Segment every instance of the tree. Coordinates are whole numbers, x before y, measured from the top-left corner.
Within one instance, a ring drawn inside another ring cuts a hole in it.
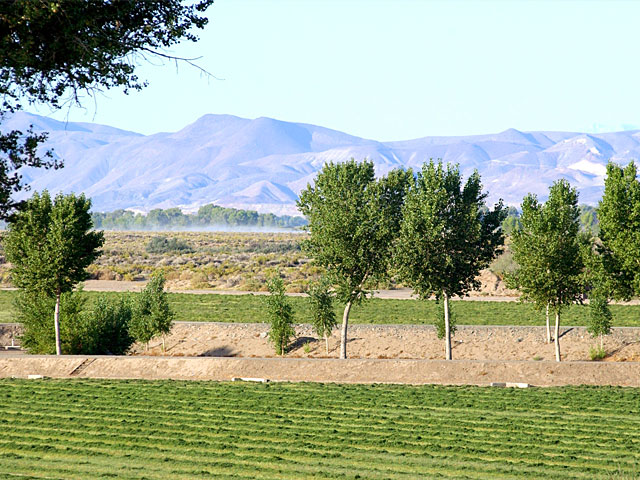
[[[600,337],[600,348],[603,354],[604,353],[603,336],[610,334],[612,323],[612,315],[608,305],[607,299],[601,296],[595,296],[590,298],[589,309],[589,325],[587,331],[594,337]]]
[[[482,193],[482,187],[479,174],[475,171],[467,180],[463,188],[459,167],[448,164],[444,169],[442,162],[436,164],[431,161],[424,164],[407,194],[402,212],[402,222],[396,246],[395,259],[400,276],[423,300],[433,296],[444,302],[445,357],[451,360],[451,327],[449,301],[452,296],[467,294],[470,290],[479,286],[477,275],[500,253],[504,238],[500,226],[506,214],[501,201],[491,211],[485,208],[486,193]]]
[[[90,214],[91,201],[84,196],[58,194],[52,203],[49,193],[45,190],[40,194],[36,193],[27,202],[24,209],[9,221],[8,232],[4,241],[5,254],[11,265],[12,284],[30,294],[41,294],[55,298],[54,323],[57,356],[61,354],[60,331],[60,299],[62,294],[71,291],[76,284],[87,277],[86,269],[101,253],[98,249],[104,244],[103,232],[92,231],[93,226]]]
[[[271,326],[269,333],[269,339],[275,347],[276,354],[280,355],[284,355],[291,340],[295,335],[295,331],[293,327],[293,309],[285,293],[285,286],[283,280],[277,275],[269,279],[267,285],[270,295],[266,297],[267,308]]]
[[[122,0],[107,2],[100,0],[70,1],[22,0],[0,2],[0,96],[2,100],[0,111],[0,124],[6,114],[20,110],[23,102],[45,104],[56,110],[68,102],[80,103],[83,94],[91,95],[115,87],[121,87],[126,92],[141,89],[148,84],[136,75],[135,68],[140,61],[152,57],[186,61],[191,64],[193,59],[180,59],[166,53],[165,49],[183,40],[198,41],[197,37],[191,32],[192,28],[204,28],[208,21],[202,14],[214,0],[201,0],[192,5],[184,5],[178,0],[130,1]],[[51,168],[59,168],[63,162],[53,158],[51,151],[38,157],[37,148],[47,139],[46,135],[14,130],[0,133],[0,219],[6,219],[14,209],[23,204],[11,200],[11,196],[25,188],[21,181],[20,168],[25,166]]]
[[[514,260],[518,266],[509,279],[509,284],[519,289],[523,300],[532,302],[537,309],[547,308],[555,314],[555,355],[557,361],[561,361],[559,331],[561,310],[566,306],[579,300],[585,289],[584,275],[585,261],[584,251],[590,249],[590,234],[580,234],[578,199],[578,192],[563,179],[555,182],[550,188],[548,201],[543,204],[539,203],[536,196],[532,194],[525,196],[522,204],[521,229],[514,232],[511,246]]]
[[[323,276],[316,282],[311,285],[308,292],[313,317],[312,322],[314,331],[320,338],[324,336],[327,356],[329,353],[329,347],[328,338],[337,324],[337,321],[334,309],[332,293],[330,291],[331,284],[329,279]]]
[[[348,320],[351,307],[363,301],[372,288],[387,275],[390,264],[392,245],[400,225],[400,214],[408,181],[413,176],[411,171],[393,170],[386,176],[376,181],[373,162],[366,160],[360,163],[352,159],[343,163],[327,163],[316,177],[314,186],[309,185],[301,193],[297,205],[302,214],[307,217],[310,236],[303,244],[303,248],[309,253],[315,263],[325,268],[330,279],[335,286],[337,299],[345,305],[344,309],[341,336],[340,358],[346,358]]]
[[[640,295],[640,184],[636,164],[632,161],[624,168],[610,162],[607,166],[607,172],[604,193],[598,207],[599,230],[599,242],[598,251],[602,258],[604,296],[608,298],[614,298],[620,300],[628,300],[632,297]]]
[[[134,305],[130,325],[129,331],[132,337],[137,341],[145,344],[147,350],[150,340],[159,335],[163,336],[162,350],[165,351],[165,335],[169,333],[173,324],[174,313],[170,307],[168,300],[167,294],[164,290],[165,281],[163,273],[161,271],[154,274],[151,279],[139,295]]]

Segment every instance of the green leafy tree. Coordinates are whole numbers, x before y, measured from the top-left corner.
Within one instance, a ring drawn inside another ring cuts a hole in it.
[[[543,204],[539,203],[535,195],[530,194],[525,197],[522,204],[521,229],[513,233],[511,248],[514,259],[518,266],[509,277],[510,286],[519,288],[522,300],[532,302],[538,310],[547,309],[555,313],[555,354],[557,362],[561,360],[559,332],[561,310],[566,306],[580,300],[585,288],[584,270],[585,266],[585,251],[589,248],[591,240],[589,234],[580,234],[578,199],[578,192],[564,179],[555,182],[550,188],[548,201]]]
[[[72,290],[75,285],[87,277],[86,268],[102,253],[98,250],[104,243],[103,232],[92,231],[93,226],[90,214],[91,201],[84,196],[58,194],[53,201],[46,190],[41,194],[35,193],[19,214],[15,215],[9,223],[8,232],[4,240],[4,248],[7,259],[12,265],[11,272],[12,284],[30,294],[42,294],[55,298],[54,325],[56,344],[56,354],[61,355],[59,314],[61,294]]]
[[[46,104],[53,109],[60,108],[68,102],[80,103],[82,95],[94,95],[106,89],[121,87],[125,92],[142,89],[147,83],[136,75],[135,68],[141,61],[152,57],[186,61],[192,64],[191,59],[179,59],[167,53],[166,49],[182,40],[197,41],[197,37],[191,32],[192,28],[204,28],[208,20],[201,15],[214,1],[204,0],[185,5],[180,0],[118,1],[107,2],[100,0],[71,1],[19,0],[21,1],[0,1],[0,125],[6,114],[22,109],[22,102]],[[0,220],[5,219],[24,203],[11,200],[12,195],[24,189],[20,172],[22,167],[60,168],[63,163],[49,152],[39,157],[37,149],[47,138],[46,134],[36,134],[30,129],[26,132],[16,130],[0,132]]]
[[[610,334],[611,330],[613,317],[609,307],[607,299],[601,296],[595,296],[590,298],[589,307],[589,321],[588,332],[594,337],[600,337],[600,349],[604,351],[603,340],[604,335]]]
[[[311,285],[308,291],[311,310],[313,316],[312,321],[314,332],[320,337],[325,338],[326,353],[329,354],[329,345],[328,338],[337,324],[337,320],[334,308],[334,298],[331,292],[331,282],[327,277],[323,276]]]
[[[284,355],[292,338],[296,335],[293,325],[294,316],[292,306],[285,293],[285,286],[283,281],[278,274],[268,279],[267,285],[270,295],[265,298],[268,313],[270,321],[269,339],[274,346],[277,355]]]
[[[157,272],[152,277],[145,287],[140,293],[135,302],[130,323],[129,333],[137,341],[145,344],[147,351],[150,340],[159,335],[162,335],[163,339],[162,347],[165,351],[165,335],[169,333],[172,327],[175,314],[170,307],[168,300],[167,294],[164,289],[165,283],[165,279],[162,272]]]
[[[402,223],[397,241],[395,259],[400,276],[423,300],[435,296],[437,300],[443,299],[445,350],[445,359],[451,359],[451,324],[449,301],[452,296],[467,294],[470,290],[479,286],[478,275],[500,252],[504,239],[500,226],[506,214],[501,201],[491,211],[485,208],[486,193],[482,193],[482,187],[479,174],[474,172],[463,187],[459,167],[430,161],[423,165],[408,193],[402,211]]]
[[[602,282],[603,294],[608,298],[614,298],[620,300],[628,300],[632,297],[640,295],[640,183],[636,166],[634,162],[630,162],[624,169],[614,163],[608,163],[604,193],[598,207],[599,231],[599,245],[598,250],[602,258]]]
[[[309,239],[303,243],[303,247],[317,264],[325,268],[335,288],[337,298],[344,306],[341,336],[340,358],[346,358],[348,319],[352,306],[364,300],[371,289],[387,276],[391,259],[392,245],[400,225],[401,211],[408,182],[412,175],[412,171],[394,170],[380,180],[376,180],[373,162],[366,160],[360,163],[353,159],[343,163],[327,163],[317,175],[313,186],[309,185],[301,193],[297,204],[300,211],[309,221],[307,228],[310,233]]]

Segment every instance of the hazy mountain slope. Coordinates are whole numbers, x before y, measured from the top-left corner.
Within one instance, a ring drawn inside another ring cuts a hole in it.
[[[92,197],[95,210],[107,211],[122,208],[145,210],[177,206],[191,210],[207,203],[281,213],[295,213],[295,201],[300,190],[308,184],[325,162],[367,158],[374,159],[379,175],[397,167],[419,168],[429,158],[441,158],[445,161],[459,164],[465,175],[478,168],[492,202],[501,197],[508,203],[517,205],[528,191],[544,197],[550,184],[558,178],[566,178],[581,191],[581,202],[596,203],[602,192],[604,169],[609,158],[623,164],[632,159],[640,159],[640,131],[630,131],[599,134],[587,134],[576,132],[523,132],[511,129],[496,134],[452,137],[429,137],[397,142],[379,142],[308,124],[285,122],[267,118],[251,120],[228,115],[206,115],[179,131],[146,136],[106,126],[87,123],[61,122],[35,115],[20,112],[1,125],[2,130],[17,128],[25,130],[32,123],[36,131],[50,131],[48,144],[65,162],[65,168],[58,171],[25,170],[24,175],[33,190],[68,191],[84,192]]]

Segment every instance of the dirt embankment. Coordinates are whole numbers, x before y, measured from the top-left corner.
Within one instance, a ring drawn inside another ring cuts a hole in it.
[[[614,385],[640,387],[640,365],[636,363],[570,362],[503,362],[456,360],[451,361],[398,359],[393,360],[357,359],[248,358],[156,357],[140,356],[136,357],[21,356],[17,357],[0,357],[0,377],[26,377],[30,374],[58,378],[163,379],[186,380],[207,380],[228,381],[235,378],[266,379],[273,381],[303,381],[356,383],[449,384],[489,385],[494,382],[524,383],[536,386],[587,385]]]
[[[187,356],[264,358],[276,356],[267,336],[269,328],[268,324],[244,324],[189,322],[177,322],[166,339],[166,351],[162,352],[162,342],[158,339],[151,342],[148,352],[142,345],[134,345],[132,355],[145,355],[183,357]],[[495,326],[459,326],[453,340],[453,358],[464,360],[521,361],[551,361],[555,359],[553,343],[546,343],[544,327]],[[433,360],[442,359],[444,355],[444,341],[437,338],[434,327],[422,325],[358,325],[350,326],[347,352],[350,358],[373,359],[420,359]],[[339,350],[339,332],[334,332],[329,339],[329,350],[327,354],[325,340],[317,338],[310,325],[296,325],[296,337],[287,354],[287,358],[337,358]],[[604,337],[604,347],[607,353],[606,362],[640,362],[640,328],[614,328],[611,335]],[[590,361],[590,348],[599,345],[599,340],[591,337],[584,327],[566,327],[562,330],[560,343],[563,361]],[[11,343],[12,337],[18,345],[21,328],[18,324],[0,324],[0,350]]]
[[[268,324],[190,323],[176,323],[166,341],[167,350],[164,355],[173,356],[255,357],[274,357],[274,351],[267,338]],[[505,361],[531,361],[554,360],[554,345],[546,343],[544,327],[490,326],[459,326],[453,340],[453,359]],[[437,338],[435,328],[431,326],[405,325],[353,325],[349,327],[348,354],[349,358],[398,359],[442,359],[444,355],[444,341]],[[339,351],[339,335],[336,331],[329,339],[328,355],[324,339],[318,339],[310,325],[296,325],[296,339],[292,344],[287,357],[300,358],[336,358]],[[604,346],[608,354],[607,361],[620,361],[640,362],[640,328],[614,328],[612,334],[604,338]],[[570,361],[588,361],[590,348],[599,344],[599,340],[592,338],[584,327],[567,327],[562,329],[560,343],[563,359]],[[136,354],[162,355],[161,341],[155,341],[148,352],[138,345],[134,350]]]
[[[589,348],[597,342],[581,327],[567,327],[562,330],[561,343],[563,363],[554,362],[554,346],[545,342],[544,327],[506,327],[460,326],[454,338],[453,361],[443,361],[444,345],[431,326],[355,325],[349,329],[348,360],[337,360],[339,341],[337,332],[330,338],[327,356],[324,340],[315,338],[309,325],[297,325],[297,338],[285,358],[276,358],[267,338],[268,324],[192,323],[177,323],[167,338],[167,352],[161,352],[161,342],[152,342],[149,352],[137,345],[129,357],[43,356],[17,355],[7,352],[0,357],[0,377],[25,377],[32,374],[64,378],[114,378],[230,380],[234,377],[258,377],[278,381],[306,381],[372,383],[425,383],[486,385],[492,382],[521,382],[536,385],[619,385],[640,387],[640,328],[616,328],[605,340],[605,348],[610,355],[602,362],[589,362]],[[17,325],[0,325],[0,345],[6,345],[11,335],[17,333]]]

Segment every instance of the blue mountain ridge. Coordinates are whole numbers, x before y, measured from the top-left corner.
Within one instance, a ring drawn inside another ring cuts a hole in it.
[[[0,130],[20,129],[25,131],[31,123],[36,131],[49,131],[49,138],[44,148],[53,148],[56,156],[64,159],[65,168],[58,170],[24,169],[23,174],[32,191],[46,189],[52,192],[83,192],[93,199],[93,209],[100,211],[109,211],[121,208],[145,211],[155,208],[179,207],[190,212],[207,203],[280,214],[296,214],[295,202],[298,194],[315,176],[325,163],[368,158],[375,162],[377,173],[381,175],[396,167],[418,168],[432,157],[459,164],[464,176],[478,169],[491,203],[502,197],[507,204],[518,205],[526,193],[531,192],[544,199],[551,183],[563,177],[580,190],[580,203],[595,204],[602,195],[606,162],[612,160],[623,165],[632,159],[640,159],[640,130],[595,134],[572,132],[523,132],[511,129],[496,134],[465,136],[435,136],[403,141],[380,142],[309,124],[286,122],[264,117],[251,120],[228,115],[205,115],[179,131],[144,135],[107,126],[89,123],[63,122],[21,111],[4,121]]]

